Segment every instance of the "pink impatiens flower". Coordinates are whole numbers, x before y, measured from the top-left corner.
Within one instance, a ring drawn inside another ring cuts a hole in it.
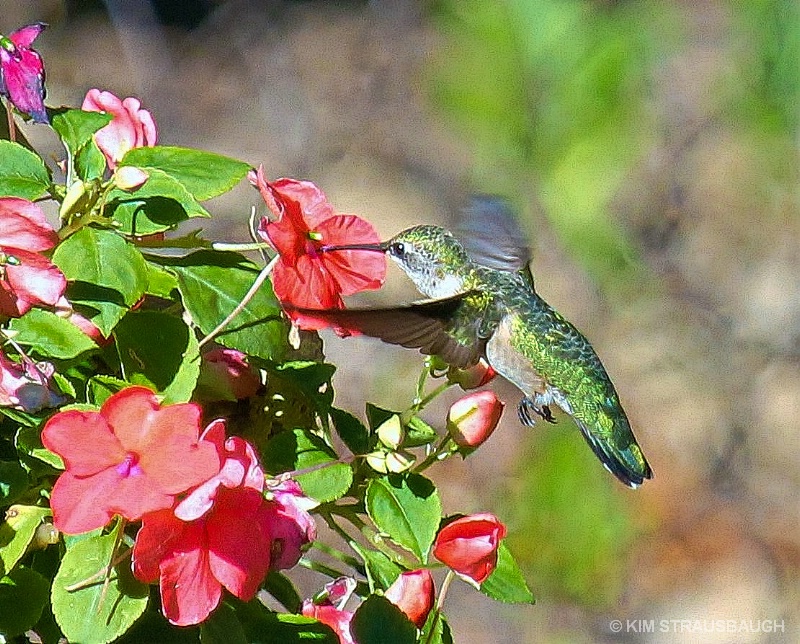
[[[434,604],[435,598],[435,589],[432,575],[429,569],[419,569],[414,571],[402,572],[385,592],[385,597],[394,604],[419,628],[423,627]]]
[[[133,549],[134,572],[137,578],[148,583],[159,580],[163,613],[175,625],[189,625],[203,622],[219,603],[223,587],[244,601],[252,599],[269,570],[270,554],[269,514],[263,496],[251,487],[228,488],[220,486],[209,511],[193,521],[182,521],[170,510],[163,510],[145,515]]]
[[[141,108],[141,102],[133,96],[122,100],[112,93],[94,88],[88,91],[82,105],[81,110],[109,113],[113,118],[109,123],[94,134],[94,139],[98,147],[103,153],[111,169],[115,168],[128,151],[134,148],[155,146],[157,141],[157,129],[150,112]]]
[[[216,347],[203,354],[200,370],[200,375],[197,388],[200,400],[225,400],[232,401],[245,399],[255,395],[261,385],[261,381],[258,371],[248,363],[246,355],[237,350],[221,347]]]
[[[49,123],[43,100],[45,95],[43,62],[41,56],[31,48],[32,43],[45,27],[44,23],[36,23],[24,27],[12,33],[7,37],[0,35],[0,95],[6,96],[19,112],[31,116],[36,123]]]
[[[272,215],[261,219],[258,233],[275,248],[280,257],[273,271],[273,282],[275,293],[279,300],[298,308],[344,308],[342,297],[368,289],[380,288],[385,278],[386,260],[382,253],[368,253],[346,250],[334,253],[319,252],[322,246],[360,244],[377,244],[379,239],[375,230],[368,222],[354,215],[337,214],[320,189],[313,182],[284,178],[269,183],[264,176],[262,166],[256,171],[251,171],[248,176],[251,183],[258,188]],[[300,325],[309,328],[319,328],[316,321],[307,326],[300,321]]]
[[[293,515],[293,503],[303,504],[301,500],[282,500],[275,494],[271,500],[264,499],[265,478],[253,447],[240,437],[225,437],[225,423],[219,420],[211,423],[202,436],[202,441],[214,446],[221,462],[218,472],[193,490],[172,509],[145,514],[133,550],[134,575],[147,583],[159,580],[164,614],[175,625],[188,625],[202,622],[218,605],[224,588],[245,602],[252,599],[270,568],[282,567],[285,557],[294,557],[294,543],[302,543],[297,534],[307,535],[314,530],[306,524],[313,521],[309,515]],[[298,487],[281,490],[287,494],[302,496]],[[287,563],[294,565],[300,557],[297,544],[297,556]]]
[[[200,407],[189,403],[161,406],[151,390],[137,386],[127,388],[109,397],[98,412],[71,410],[59,412],[48,421],[42,433],[43,445],[63,458],[66,468],[54,485],[51,497],[54,524],[63,533],[76,534],[105,526],[116,513],[131,521],[139,520],[144,514],[172,506],[177,495],[211,477],[219,470],[220,460],[213,443],[199,440]]]
[[[350,629],[350,625],[354,615],[352,611],[344,610],[343,605],[347,603],[356,586],[355,580],[349,577],[341,577],[326,584],[323,591],[317,594],[314,599],[307,599],[303,602],[301,614],[307,617],[312,617],[331,628],[339,638],[340,644],[356,644]]]
[[[61,297],[66,287],[66,279],[59,269],[40,253],[54,247],[58,241],[58,237],[39,206],[25,199],[14,197],[2,197],[0,201],[0,316],[19,317],[38,304],[55,305]]]

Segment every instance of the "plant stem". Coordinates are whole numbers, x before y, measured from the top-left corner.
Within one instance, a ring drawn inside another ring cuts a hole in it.
[[[316,540],[311,545],[312,547],[317,549],[335,559],[357,570],[362,569],[363,565],[361,561],[339,550],[320,541]]]
[[[227,317],[223,320],[207,335],[199,341],[199,348],[210,341],[215,337],[234,319],[241,313],[267,278],[272,271],[280,256],[276,255],[261,271],[250,288],[241,301],[231,312]]]

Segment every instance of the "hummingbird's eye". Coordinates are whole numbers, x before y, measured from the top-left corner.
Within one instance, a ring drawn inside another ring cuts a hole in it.
[[[398,257],[402,257],[405,253],[405,247],[403,243],[399,242],[395,242],[390,246],[390,251],[394,256]]]

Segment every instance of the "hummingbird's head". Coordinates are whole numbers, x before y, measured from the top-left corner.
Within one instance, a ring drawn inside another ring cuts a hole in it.
[[[402,231],[389,240],[379,244],[360,244],[329,246],[321,247],[323,252],[346,250],[360,250],[386,253],[401,267],[422,293],[431,298],[445,298],[464,292],[463,280],[471,261],[467,253],[459,241],[447,229],[430,225],[420,225]]]
[[[463,272],[470,263],[469,257],[463,247],[449,231],[437,226],[421,225],[404,230],[382,245],[387,253],[406,273],[422,293],[431,298],[442,298],[451,296],[463,291]]]

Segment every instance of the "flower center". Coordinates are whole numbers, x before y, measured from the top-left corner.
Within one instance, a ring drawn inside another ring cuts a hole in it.
[[[317,258],[319,254],[318,249],[323,239],[323,235],[316,231],[309,231],[306,235],[307,238],[304,247],[305,254],[313,258]]]
[[[139,462],[139,457],[136,453],[128,452],[122,462],[117,465],[117,471],[122,477],[126,478],[130,476],[136,476],[142,473],[141,469],[138,464]]]

